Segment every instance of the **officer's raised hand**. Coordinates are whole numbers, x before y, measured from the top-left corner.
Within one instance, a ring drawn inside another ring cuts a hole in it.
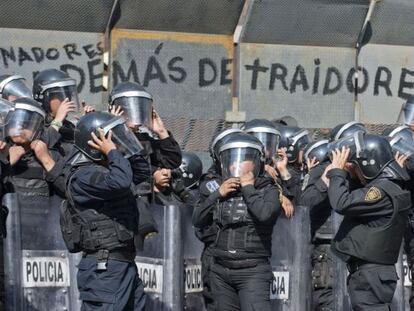
[[[341,150],[337,149],[336,149],[333,151],[332,152],[333,157],[332,160],[331,168],[334,169],[344,169],[348,161],[349,156],[350,152],[350,149],[343,146]]]
[[[160,139],[164,139],[168,137],[169,137],[168,131],[167,130],[161,118],[154,108],[152,116],[153,118],[153,128],[152,130],[157,134]]]
[[[240,177],[240,185],[243,187],[249,185],[254,185],[255,179],[253,174],[254,173],[250,171],[244,174]]]
[[[13,165],[17,163],[26,152],[24,148],[21,146],[11,146],[9,149],[9,161],[10,165]]]
[[[240,183],[239,178],[234,177],[228,179],[222,183],[218,190],[221,197],[224,198],[225,198],[230,194],[238,190],[240,186]]]
[[[108,155],[111,151],[116,149],[116,145],[113,143],[112,138],[112,133],[111,129],[108,133],[107,137],[106,138],[103,129],[99,128],[98,131],[99,135],[99,139],[92,131],[91,135],[93,139],[88,141],[88,144],[93,148],[97,150],[106,155]]]
[[[118,106],[112,105],[109,110],[110,113],[115,116],[120,116],[125,112],[123,111],[121,106]]]
[[[54,121],[61,122],[63,122],[66,118],[68,113],[76,110],[76,105],[72,100],[71,102],[68,98],[64,98],[66,99],[61,103],[60,104],[55,116]]]
[[[318,165],[319,165],[319,160],[318,162],[316,158],[309,159],[308,157],[307,162],[307,167],[309,172],[310,170]]]
[[[409,157],[409,156],[402,154],[401,154],[397,151],[394,158],[395,158],[395,160],[399,165],[402,169],[404,167],[405,163]]]
[[[46,143],[40,140],[34,140],[30,145],[30,147],[34,152],[37,159],[39,160],[46,171],[49,171],[54,167],[55,163],[49,152],[48,147]]]

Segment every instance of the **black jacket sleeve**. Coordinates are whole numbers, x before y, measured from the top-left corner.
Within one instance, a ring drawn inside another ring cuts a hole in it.
[[[174,138],[169,131],[169,137],[161,140],[150,139],[153,152],[150,157],[151,157],[151,165],[166,168],[173,169],[178,168],[181,164],[182,157],[180,148],[177,142]]]
[[[279,191],[275,185],[269,185],[262,189],[261,190],[257,189],[252,185],[248,185],[241,188],[243,197],[245,199],[248,209],[252,216],[257,222],[262,223],[274,223],[280,213],[281,209],[279,198]]]
[[[217,203],[220,198],[220,195],[218,189],[219,185],[216,180],[208,180],[200,183],[200,197],[195,206],[193,212],[192,220],[195,227],[201,229],[212,224],[213,222],[213,209]]]
[[[390,206],[393,207],[390,200],[383,190],[375,186],[371,186],[367,185],[366,187],[354,190],[350,193],[347,178],[347,174],[346,171],[339,169],[332,169],[326,174],[330,181],[328,192],[330,203],[333,209],[338,213],[344,215],[360,217],[385,216],[390,214]]]
[[[328,188],[321,178],[325,170],[326,166],[317,166],[310,171],[308,177],[307,185],[304,184],[304,189],[302,192],[300,200],[300,204],[308,206],[311,210],[315,207],[319,205],[324,201],[328,199]],[[306,177],[305,180],[306,183]]]

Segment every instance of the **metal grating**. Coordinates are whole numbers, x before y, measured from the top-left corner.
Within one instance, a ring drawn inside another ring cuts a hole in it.
[[[169,0],[160,0],[156,1],[150,0],[143,0],[139,1],[133,0],[125,0],[120,2],[121,8],[121,17],[116,26],[118,28],[180,32],[221,34],[233,34],[235,28],[244,2],[243,0],[177,0],[173,1]]]
[[[354,47],[358,34],[362,26],[368,7],[368,0],[363,0],[263,0],[259,1],[255,1],[245,34],[244,42],[299,45]]]
[[[73,0],[69,1],[63,0],[2,0],[0,3],[0,28],[11,28],[36,29],[70,31],[87,32],[98,32],[103,33],[107,24],[114,0]]]

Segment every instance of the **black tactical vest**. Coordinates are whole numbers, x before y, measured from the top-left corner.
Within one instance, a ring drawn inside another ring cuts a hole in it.
[[[44,169],[32,152],[27,152],[14,166],[8,165],[5,167],[4,178],[4,184],[6,192],[11,193],[18,193],[23,195],[34,196],[40,195],[41,196],[50,196],[50,190],[49,185],[46,180],[46,173]]]
[[[333,251],[344,261],[348,261],[353,257],[374,263],[383,264],[394,264],[397,262],[407,219],[407,216],[411,206],[409,198],[409,192],[403,190],[396,184],[388,180],[382,180],[374,185],[382,189],[392,201],[394,211],[389,222],[382,226],[378,227],[371,227],[359,222],[357,218],[345,216],[336,236],[335,237],[332,246]]]
[[[271,256],[271,242],[273,226],[261,224],[259,225],[255,223],[250,214],[247,206],[242,196],[240,195],[228,199],[222,202],[218,202],[213,214],[214,220],[218,227],[218,232],[215,245],[219,249],[231,252],[238,250],[243,250],[249,252],[254,252],[269,257]],[[259,191],[265,191],[266,187]]]
[[[81,251],[88,252],[94,252],[100,250],[110,250],[121,249],[134,252],[134,236],[137,232],[138,224],[138,213],[136,200],[132,194],[132,192],[127,196],[104,202],[99,202],[82,206],[73,202],[70,192],[70,184],[73,178],[77,178],[75,173],[69,180],[66,190],[68,200],[64,202],[61,212],[61,229],[66,245],[70,252],[77,252]],[[98,165],[93,165],[96,170],[101,170],[107,173],[107,169]],[[77,173],[82,170],[80,168]]]

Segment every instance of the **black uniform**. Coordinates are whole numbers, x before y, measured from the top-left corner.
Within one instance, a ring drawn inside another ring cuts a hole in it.
[[[216,306],[214,298],[211,287],[211,268],[214,262],[214,258],[212,255],[212,247],[217,235],[218,231],[217,225],[214,222],[210,225],[208,225],[201,228],[195,228],[195,233],[197,237],[200,241],[204,243],[204,248],[202,252],[201,256],[203,291],[204,302],[206,307],[207,311],[212,311],[216,310]],[[204,184],[204,191],[206,187],[210,194],[211,193],[217,190],[220,185],[216,182],[220,177],[215,173],[215,169],[211,168],[208,173],[202,176],[201,180],[200,185]],[[198,215],[193,212],[193,224],[197,219]]]
[[[411,276],[413,280],[414,274],[414,213],[413,208],[410,211],[405,234],[404,237],[404,248],[407,255],[407,261],[411,271]],[[411,195],[411,201],[414,202],[414,160],[411,156],[406,163],[406,168],[410,176],[410,180],[406,183],[406,189],[410,191]],[[410,310],[414,310],[414,282],[412,282],[411,291],[409,300],[410,304]]]
[[[332,285],[333,285],[333,270],[334,268],[332,254],[329,249],[333,236],[332,213],[332,209],[329,202],[327,185],[320,179],[329,163],[325,162],[311,169],[308,175],[305,176],[303,187],[303,192],[301,196],[301,204],[309,206],[310,210],[312,251],[311,261],[312,265],[313,310],[317,310],[326,311],[334,309],[334,301]]]
[[[330,170],[327,176],[330,180],[328,192],[331,205],[336,212],[344,215],[344,219],[333,241],[332,250],[341,260],[347,262],[350,273],[348,280],[348,289],[350,296],[353,310],[388,310],[392,300],[398,279],[394,265],[397,261],[406,223],[408,211],[411,205],[409,192],[402,190],[397,183],[387,178],[378,177],[362,188],[349,192],[348,184],[345,171],[337,169]]]
[[[194,225],[198,228],[204,228],[216,224],[218,231],[215,243],[210,247],[214,262],[211,267],[211,286],[217,310],[270,310],[270,284],[273,277],[269,260],[271,256],[271,240],[273,227],[280,212],[279,193],[273,181],[269,178],[258,177],[254,185],[243,186],[239,193],[226,199],[221,199],[218,190],[221,180],[215,180],[215,184],[210,181],[200,185],[201,200],[194,211],[193,217]]]
[[[297,206],[300,200],[302,184],[303,180],[303,173],[301,169],[296,166],[290,165],[289,164],[288,169],[288,170],[291,176],[291,178],[287,180],[282,180],[281,183],[284,195],[286,195],[292,202],[295,206]]]
[[[83,302],[82,310],[143,310],[146,300],[141,279],[139,278],[134,260],[135,256],[134,237],[137,231],[138,219],[136,201],[131,190],[131,186],[133,175],[130,164],[117,150],[112,150],[108,155],[108,167],[92,164],[78,167],[72,174],[68,182],[67,189],[68,197],[74,206],[75,211],[83,218],[82,230],[83,234],[81,240],[73,236],[74,247],[85,252],[79,264],[78,283],[80,298]]]

